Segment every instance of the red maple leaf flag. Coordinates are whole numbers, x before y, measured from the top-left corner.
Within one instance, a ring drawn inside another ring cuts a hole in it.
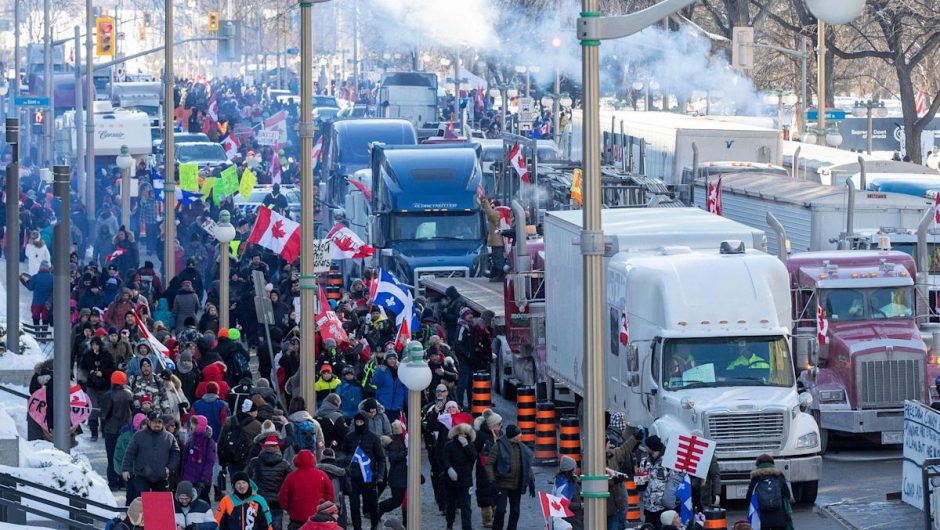
[[[530,184],[530,178],[520,144],[517,141],[510,150],[508,154],[509,161],[511,165],[525,184]]]
[[[553,517],[565,518],[566,517],[571,517],[575,514],[570,510],[568,498],[558,497],[545,492],[539,492],[543,515],[547,521]]]
[[[818,342],[820,346],[827,344],[828,336],[828,330],[829,324],[822,307],[817,303],[817,327],[818,325],[817,336]]]
[[[300,232],[298,223],[279,214],[266,207],[259,207],[257,221],[248,238],[248,242],[260,245],[281,255],[287,262],[292,263],[299,255],[301,247]]]
[[[716,183],[709,182],[707,185],[706,210],[711,213],[721,216],[722,214],[721,189],[721,178],[719,177]]]
[[[626,313],[622,313],[620,321],[619,340],[622,345],[627,345],[629,342],[629,325]]]
[[[115,259],[125,254],[126,250],[122,248],[117,248],[110,254],[106,258],[106,263],[109,263]]]
[[[318,166],[322,156],[323,136],[321,135],[317,140],[313,147],[312,152],[313,166],[316,167]]]
[[[395,340],[395,346],[396,350],[400,351],[404,351],[404,349],[411,337],[409,322],[408,321],[409,319],[405,318],[402,322],[401,326]]]
[[[337,223],[327,235],[327,239],[332,240],[331,251],[331,259],[361,259],[372,256],[376,252],[374,248],[367,244],[355,233],[342,223]]]
[[[240,147],[240,143],[236,136],[232,133],[221,143],[228,159],[230,160],[234,158],[238,153]]]

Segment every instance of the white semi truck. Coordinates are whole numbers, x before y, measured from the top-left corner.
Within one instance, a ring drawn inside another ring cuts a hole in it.
[[[810,401],[797,392],[790,346],[791,311],[787,270],[779,260],[763,252],[767,245],[764,232],[694,208],[604,210],[601,221],[610,246],[605,261],[605,352],[593,352],[606,358],[607,409],[626,413],[629,423],[645,427],[665,440],[695,430],[716,441],[725,499],[744,499],[755,457],[763,453],[771,454],[792,484],[798,502],[815,501],[821,466],[819,430],[812,416],[804,412]],[[546,299],[545,352],[535,354],[539,378],[549,381],[550,396],[557,401],[573,397],[577,408],[583,395],[582,294],[582,258],[573,245],[582,230],[581,211],[549,212],[545,219],[545,285]],[[742,354],[763,359],[747,368],[735,362]],[[628,344],[620,340],[621,320],[628,325]]]

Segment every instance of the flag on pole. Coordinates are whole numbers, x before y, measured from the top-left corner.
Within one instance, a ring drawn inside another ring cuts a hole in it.
[[[408,342],[411,338],[411,334],[409,326],[408,319],[402,320],[402,322],[395,340],[395,347],[396,351],[403,351]]]
[[[748,514],[747,518],[753,530],[761,530],[760,507],[756,492],[751,497],[750,502],[749,500]]]
[[[381,269],[379,273],[379,281],[372,302],[381,308],[392,310],[396,315],[396,326],[400,327],[406,316],[411,317],[411,329],[418,329],[416,313],[413,298],[410,289],[399,281],[387,270]]]
[[[710,213],[714,213],[720,216],[722,215],[721,190],[721,177],[719,177],[716,182],[708,182],[707,187],[706,210]]]
[[[360,259],[372,256],[376,252],[374,248],[367,244],[355,233],[342,223],[337,223],[326,236],[332,241],[331,250],[331,259]]]
[[[367,484],[371,484],[373,475],[371,464],[371,460],[360,447],[357,447],[352,458],[352,462],[358,465],[362,476],[363,482]]]
[[[692,498],[692,485],[688,473],[683,473],[683,480],[678,486],[676,492],[677,499],[679,502],[679,512],[680,518],[683,524],[688,526],[694,518],[694,512]]]
[[[285,110],[281,110],[263,122],[263,128],[266,130],[274,130],[278,131],[279,135],[278,143],[285,141],[287,138],[287,114]],[[275,154],[277,151],[275,148]]]
[[[318,167],[322,156],[323,136],[321,135],[317,140],[313,147],[312,151],[313,167],[316,168]]]
[[[228,159],[231,160],[237,155],[240,147],[240,143],[237,137],[233,134],[230,134],[221,144],[225,152]]]
[[[522,181],[526,184],[530,184],[530,178],[524,156],[522,154],[522,150],[520,145],[517,141],[510,150],[508,155],[509,161],[511,165],[519,176]]]
[[[567,498],[552,495],[543,491],[539,493],[543,515],[547,521],[553,517],[565,518],[574,516],[574,514],[570,509],[570,504]]]
[[[817,302],[817,338],[820,346],[826,345],[828,340],[827,336],[828,334],[828,322],[823,309]]]
[[[256,222],[248,238],[249,242],[259,245],[281,255],[288,263],[292,263],[300,254],[301,245],[299,223],[277,213],[266,207],[258,207],[258,214]]]
[[[279,145],[275,145],[272,156],[271,168],[271,175],[272,183],[281,184],[282,168],[280,161],[279,150]]]
[[[322,288],[318,286],[319,294],[319,309],[316,315],[316,323],[318,328],[318,332],[323,340],[331,339],[335,340],[337,344],[342,344],[348,341],[348,336],[343,327],[342,322],[333,310]]]
[[[154,337],[140,318],[136,310],[133,313],[136,325],[142,337],[150,346],[157,353],[164,357],[169,354],[169,348]]]

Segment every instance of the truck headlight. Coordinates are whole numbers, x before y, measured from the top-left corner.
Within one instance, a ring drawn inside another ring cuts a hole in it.
[[[819,391],[819,397],[821,402],[826,403],[839,403],[845,401],[845,396],[844,391],[840,389],[841,390],[823,390]]]
[[[806,434],[799,437],[797,441],[796,448],[799,449],[805,449],[814,448],[819,446],[819,438],[817,432],[811,432]]]

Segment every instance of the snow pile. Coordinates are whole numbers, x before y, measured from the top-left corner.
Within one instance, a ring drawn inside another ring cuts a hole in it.
[[[27,399],[0,390],[0,438],[12,438],[16,437],[27,438]],[[19,392],[22,394],[28,394],[28,387],[15,385],[4,383],[3,386]],[[10,431],[9,427],[9,422],[13,422],[13,428],[12,435],[7,435]]]
[[[0,439],[16,439],[20,436],[18,432],[16,423],[7,411],[5,407],[0,406]]]
[[[47,353],[43,351],[39,344],[32,335],[27,334],[20,328],[19,344],[20,348],[20,354],[16,354],[5,351],[0,352],[0,369],[5,370],[32,370],[36,364],[44,361],[51,357],[51,350]],[[0,319],[0,336],[6,341],[6,324],[5,319]]]

